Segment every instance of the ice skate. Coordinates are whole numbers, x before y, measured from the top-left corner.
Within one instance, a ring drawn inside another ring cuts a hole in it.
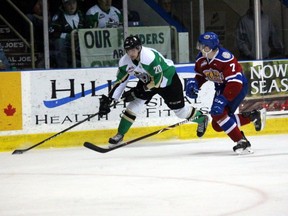
[[[112,148],[120,144],[123,139],[124,135],[123,135],[119,133],[116,134],[116,135],[110,138],[109,139],[109,143],[110,143],[108,147],[111,148]]]
[[[259,110],[252,110],[254,111],[244,113],[244,117],[245,115],[249,117],[252,122],[254,123],[255,129],[256,131],[260,131],[264,129],[266,121],[266,108],[263,108]]]
[[[198,123],[197,130],[197,135],[198,137],[202,137],[205,133],[208,125],[209,119],[207,115],[204,115],[204,120],[200,123]]]
[[[243,136],[243,138],[239,141],[238,141],[236,146],[233,147],[233,151],[240,155],[241,154],[252,154],[254,153],[252,149],[251,150],[251,145],[249,141],[247,139],[242,131],[241,132]]]

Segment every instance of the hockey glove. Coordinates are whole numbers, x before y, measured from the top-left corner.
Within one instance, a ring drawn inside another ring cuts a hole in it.
[[[214,98],[210,113],[212,115],[219,115],[223,113],[226,105],[227,105],[228,101],[223,95],[219,95]]]
[[[122,97],[124,100],[124,102],[130,102],[134,100],[135,100],[136,96],[135,95],[135,91],[137,91],[137,89],[135,88],[131,88],[131,89],[123,93]]]
[[[195,99],[199,96],[198,95],[199,90],[197,81],[193,78],[189,79],[188,80],[186,86],[186,95],[190,98]]]
[[[105,95],[101,95],[103,96],[100,98],[99,115],[101,118],[102,116],[107,114],[111,111],[110,108],[110,104],[111,104],[113,100]]]

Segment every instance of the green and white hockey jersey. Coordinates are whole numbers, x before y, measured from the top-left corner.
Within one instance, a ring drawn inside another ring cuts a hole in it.
[[[102,11],[98,5],[96,5],[92,7],[86,12],[86,16],[87,26],[90,28],[104,28],[117,27],[122,23],[123,19],[123,17],[120,11],[116,8],[112,6],[111,6],[109,11],[107,12]]]
[[[140,61],[132,61],[130,57],[126,54],[121,58],[119,62],[119,66],[117,74],[117,78],[114,84],[112,89],[109,94],[109,96],[116,100],[120,98],[129,80],[130,76],[134,76],[146,84],[147,90],[150,90],[154,88],[163,88],[170,85],[173,77],[176,71],[173,61],[165,58],[161,53],[156,50],[152,48],[142,46],[140,54]]]

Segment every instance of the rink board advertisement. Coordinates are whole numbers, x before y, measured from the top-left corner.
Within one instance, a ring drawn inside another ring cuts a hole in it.
[[[105,68],[66,70],[32,71],[21,72],[22,79],[23,109],[23,129],[21,133],[29,134],[32,133],[57,132],[71,126],[84,119],[98,112],[99,106],[99,99],[103,93],[107,95],[116,76],[117,68]],[[172,124],[179,120],[171,110],[166,105],[161,97],[155,96],[143,109],[139,114],[134,125],[136,127],[145,127]],[[127,104],[121,102],[111,109],[111,113],[101,119],[97,116],[80,125],[75,128],[76,131],[87,130],[99,130],[116,128],[120,120],[120,116],[125,108]],[[204,89],[197,100],[186,98],[186,102],[207,112],[212,98],[203,100],[201,95],[208,95],[208,92],[213,91],[213,86],[209,85]],[[182,78],[184,86],[185,79],[194,75],[189,71],[193,71],[193,65],[182,65],[178,67],[179,69],[179,74]],[[132,78],[129,83],[127,88],[136,86],[137,78]],[[19,132],[11,130],[9,134],[19,134]]]
[[[54,132],[58,132],[69,127],[98,112],[99,106],[99,99],[103,93],[107,95],[116,76],[117,68],[112,67],[108,68],[99,68],[60,70],[28,71],[15,73],[11,72],[5,72],[1,73],[2,80],[8,80],[2,85],[1,92],[1,123],[8,117],[3,114],[7,109],[10,115],[13,110],[17,110],[13,120],[8,128],[6,124],[1,124],[0,135],[28,134],[32,134]],[[287,69],[288,65],[287,61],[276,62],[265,62],[263,65],[258,62],[250,63],[244,63],[243,66],[246,75],[249,81],[250,91],[242,107],[252,99],[262,102],[268,98],[287,98]],[[133,127],[148,127],[173,124],[181,120],[176,117],[173,111],[169,110],[161,97],[155,96],[143,109],[138,116],[136,121]],[[127,105],[123,102],[121,102],[112,108],[110,113],[101,119],[97,116],[74,128],[73,131],[116,129],[120,120],[120,116]],[[214,90],[213,82],[207,82],[203,86],[196,101],[185,97],[185,102],[206,112],[209,112],[212,101]],[[176,65],[177,72],[181,78],[184,87],[187,79],[193,76],[194,64]],[[132,77],[127,87],[132,87],[136,85],[137,79]],[[8,94],[10,95],[3,101],[3,95]],[[5,90],[13,87],[13,91]],[[254,100],[252,104],[257,104]]]
[[[21,73],[19,72],[0,73],[0,105],[1,109],[0,116],[0,131],[22,130],[22,100],[21,77]]]
[[[123,28],[109,28],[105,29],[79,29],[78,34],[81,57],[81,61],[82,67],[109,67],[117,66],[120,59],[125,53],[123,46],[123,39],[124,35]],[[170,59],[171,57],[171,28],[168,26],[159,26],[153,27],[134,27],[129,29],[129,33],[134,35],[138,35],[143,45],[151,47],[157,50],[162,53],[162,55]]]
[[[30,113],[25,116],[25,124],[29,129],[33,128],[33,132],[54,131],[58,131],[66,128],[98,112],[99,106],[99,100],[103,93],[107,95],[116,76],[117,68],[98,68],[96,69],[64,70],[59,71],[55,70],[47,72],[42,71],[27,73],[23,73],[25,80],[29,82],[31,92],[30,96],[31,106]],[[155,96],[143,109],[139,114],[138,119],[135,123],[135,127],[143,127],[159,125],[159,121],[164,125],[172,123],[179,120],[174,113],[168,108],[161,97]],[[120,119],[120,115],[126,106],[126,103],[122,102],[111,108],[111,112],[106,116],[101,119],[97,116],[78,126],[76,130],[94,130],[115,128]],[[195,101],[187,98],[186,102],[203,109],[207,110],[210,105],[204,105],[209,100],[201,101],[201,97]],[[180,73],[185,77],[191,77],[192,73],[187,73],[183,69],[188,70],[192,70],[191,66],[183,66]],[[131,87],[135,86],[137,82],[137,78],[132,78],[127,86],[127,90]]]
[[[247,78],[250,88],[248,94],[243,103],[241,107],[243,109],[252,108],[256,108],[262,105],[266,107],[267,110],[272,111],[279,111],[288,110],[288,61],[283,60],[279,61],[258,61],[243,63],[241,63],[244,72]],[[265,102],[263,105],[263,100]]]

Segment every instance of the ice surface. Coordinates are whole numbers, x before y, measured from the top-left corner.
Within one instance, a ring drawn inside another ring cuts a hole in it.
[[[34,149],[21,155],[11,155],[11,153],[0,153],[1,168],[0,173],[0,216],[7,216],[75,216],[95,216],[214,216],[234,215],[257,216],[273,216],[288,215],[288,135],[255,136],[248,137],[255,152],[253,155],[237,155],[232,151],[233,143],[228,139],[203,139],[184,141],[175,140],[163,143],[143,143],[135,144],[104,154],[97,153],[85,148],[58,149],[40,150]]]

